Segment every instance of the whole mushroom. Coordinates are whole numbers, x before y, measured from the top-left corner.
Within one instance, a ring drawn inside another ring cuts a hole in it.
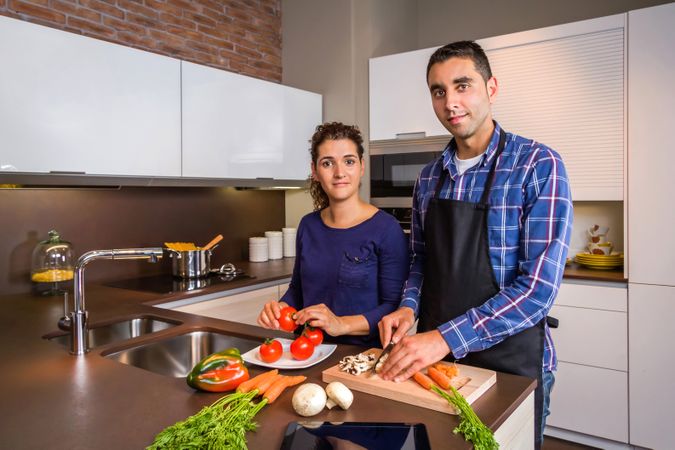
[[[305,383],[297,388],[294,393],[292,399],[292,406],[297,413],[302,416],[307,417],[315,415],[322,411],[326,404],[327,398],[326,393],[322,387],[314,383]]]
[[[342,382],[335,381],[328,384],[325,389],[328,398],[325,406],[331,409],[336,405],[344,410],[348,409],[351,405],[353,401],[353,394]]]

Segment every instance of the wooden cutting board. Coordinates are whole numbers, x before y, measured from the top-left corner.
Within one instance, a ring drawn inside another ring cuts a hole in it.
[[[397,383],[381,379],[378,375],[367,372],[356,376],[342,371],[336,365],[322,372],[322,380],[327,383],[333,381],[340,381],[352,390],[358,391],[450,414],[457,414],[456,410],[444,399],[437,393],[425,389],[412,379]],[[492,386],[496,381],[496,371],[458,364],[459,372],[458,378],[469,377],[470,381],[458,390],[465,397],[470,405]],[[371,349],[362,353],[373,353],[379,356],[382,349]],[[453,363],[441,362],[448,365]]]

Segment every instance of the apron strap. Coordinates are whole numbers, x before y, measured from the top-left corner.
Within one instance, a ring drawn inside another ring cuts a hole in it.
[[[498,146],[494,156],[483,193],[480,200],[479,204],[485,207],[488,205],[488,197],[494,180],[494,176],[497,160],[501,154],[505,146],[506,134],[504,130],[500,128],[500,134]],[[443,167],[441,167],[441,173],[434,189],[434,198],[440,198],[440,193],[447,177],[448,171]]]

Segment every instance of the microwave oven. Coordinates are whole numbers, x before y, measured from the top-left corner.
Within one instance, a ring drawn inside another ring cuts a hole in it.
[[[410,142],[386,141],[372,142],[369,149],[370,165],[370,185],[371,203],[377,207],[396,208],[412,208],[412,197],[414,185],[422,169],[429,163],[441,155],[449,139],[448,137],[438,139]]]

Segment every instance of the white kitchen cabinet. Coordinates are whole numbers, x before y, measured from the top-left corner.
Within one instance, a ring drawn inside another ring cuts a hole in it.
[[[547,425],[626,443],[628,442],[628,374],[625,372],[563,362],[559,362],[555,383],[551,396],[551,413],[547,420]]]
[[[675,316],[675,287],[655,286],[629,283],[629,320],[630,338],[629,342],[630,368],[629,384],[630,388],[630,437],[631,444],[649,448],[660,449],[674,448],[675,440],[673,436],[671,411],[675,402],[675,388],[673,388],[673,375],[675,371],[675,353],[672,346],[675,341],[675,328],[672,321]]]
[[[562,155],[569,175],[574,200],[624,200],[625,117],[624,112],[625,73],[624,31],[626,15],[623,14],[478,40],[490,60],[493,73],[498,80],[499,90],[493,109],[494,118],[507,130],[544,143]],[[435,117],[425,78],[426,65],[435,48],[370,59],[370,140],[396,139],[396,134],[425,131],[427,136],[448,134]]]
[[[631,113],[628,125],[628,212],[628,274],[631,282],[660,285],[675,286],[675,210],[672,199],[675,158],[671,145],[675,115],[672,103],[675,93],[673,78],[675,71],[675,52],[672,47],[675,40],[675,3],[630,12],[628,16],[629,31],[628,42],[629,61],[628,68],[628,106]]]
[[[448,131],[442,126],[436,117],[431,104],[431,98],[425,76],[426,66],[429,58],[435,49],[425,49],[405,53],[374,58],[369,60],[369,84],[370,120],[369,137],[370,141],[396,139],[398,134],[413,133],[423,133],[427,136],[449,135]]]
[[[254,178],[272,178],[280,180],[305,180],[310,173],[309,141],[317,125],[321,123],[321,95],[209,67],[182,62],[183,177],[256,179]]]
[[[209,300],[178,307],[170,309],[178,311],[209,317],[253,325],[257,325],[257,318],[266,303],[273,300],[279,300],[281,287],[285,293],[286,285],[277,285],[269,287],[258,289],[232,295],[228,295]]]
[[[550,315],[560,320],[559,327],[551,330],[559,362],[551,403],[551,415],[547,424],[559,428],[628,443],[628,293],[626,285],[617,283],[598,285],[565,281],[561,285],[555,304],[551,310]]]
[[[88,174],[150,176],[180,176],[180,64],[178,60],[6,17],[0,16],[0,134],[0,170],[8,172],[83,172]]]

